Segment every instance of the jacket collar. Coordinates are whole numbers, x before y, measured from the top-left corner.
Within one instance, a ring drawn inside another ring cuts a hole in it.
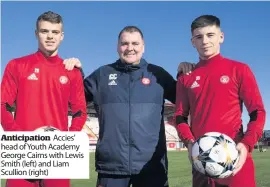
[[[120,70],[121,71],[130,72],[135,71],[139,69],[144,68],[147,64],[146,60],[142,58],[140,61],[140,63],[135,65],[131,64],[129,64],[121,62],[121,61],[119,58],[116,62],[116,68]]]

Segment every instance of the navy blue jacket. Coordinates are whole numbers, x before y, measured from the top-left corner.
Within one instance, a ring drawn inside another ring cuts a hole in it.
[[[86,98],[88,102],[94,101],[98,114],[100,130],[99,133],[99,138],[96,149],[96,171],[100,173],[123,175],[137,174],[149,171],[156,171],[160,169],[167,172],[167,154],[166,145],[165,128],[163,119],[164,103],[166,99],[174,103],[176,92],[176,82],[172,76],[162,68],[152,64],[148,64],[143,58],[138,65],[132,65],[124,64],[119,60],[114,63],[100,67],[84,80]]]

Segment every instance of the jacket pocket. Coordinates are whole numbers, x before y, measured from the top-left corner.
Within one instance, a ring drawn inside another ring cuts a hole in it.
[[[105,142],[107,142],[104,138],[103,140],[98,142],[96,149],[96,161],[99,163],[109,162],[109,152],[108,148],[106,144],[108,144]]]

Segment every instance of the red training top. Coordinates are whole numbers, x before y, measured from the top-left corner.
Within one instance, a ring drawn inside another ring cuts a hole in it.
[[[266,114],[258,87],[255,78],[248,65],[225,58],[219,54],[208,60],[201,60],[196,66],[194,71],[189,75],[179,76],[177,86],[176,111],[175,115],[177,128],[180,138],[186,143],[190,140],[198,138],[207,132],[218,132],[226,134],[236,141],[236,143],[241,142],[248,146],[250,152],[258,140],[262,135],[265,122],[265,118]],[[250,120],[245,135],[243,133],[242,122],[241,118],[242,112],[242,103],[244,102],[250,116]],[[187,123],[187,118],[190,112],[190,122],[191,128]]]
[[[5,131],[32,131],[43,126],[51,126],[63,131],[80,131],[82,128],[86,120],[86,105],[82,80],[82,76],[79,70],[75,69],[71,71],[66,70],[63,64],[63,60],[58,55],[47,58],[39,51],[34,54],[11,60],[7,65],[4,73],[1,85],[1,125]],[[70,103],[73,116],[71,127],[68,130],[68,104]],[[7,111],[7,104],[11,106],[13,105],[14,101],[16,101],[16,107],[15,120],[9,111]]]

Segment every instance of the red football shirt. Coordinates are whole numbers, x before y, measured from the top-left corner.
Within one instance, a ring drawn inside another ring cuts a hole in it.
[[[4,73],[1,85],[1,125],[5,131],[32,131],[43,126],[51,126],[59,129],[63,131],[80,131],[82,128],[86,120],[86,105],[82,77],[80,72],[77,68],[71,71],[67,71],[63,64],[63,60],[58,55],[53,57],[47,58],[39,51],[34,54],[11,60],[7,65]],[[68,104],[70,104],[73,115],[72,123],[70,129],[68,129]],[[16,101],[16,110],[14,118],[11,113],[7,111],[6,106],[7,104],[11,106],[13,105],[14,101]]]
[[[215,57],[205,61],[201,60],[196,66],[194,71],[189,75],[184,75],[179,77],[177,85],[176,112],[176,119],[178,132],[182,140],[185,142],[191,139],[196,139],[208,132],[214,131],[224,133],[231,137],[237,142],[241,141],[251,149],[262,135],[266,115],[261,96],[254,76],[249,67],[245,64],[225,58],[220,55],[216,55]],[[242,115],[242,103],[244,103],[250,116],[250,121],[247,127],[247,132],[243,134],[241,115]],[[190,113],[190,128],[185,120]]]

